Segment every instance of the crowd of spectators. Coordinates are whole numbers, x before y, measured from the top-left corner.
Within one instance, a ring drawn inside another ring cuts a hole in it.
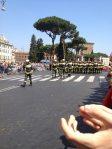
[[[4,61],[5,62],[0,62],[0,77],[4,77],[2,76],[7,75],[16,74],[23,73],[23,67],[24,63],[8,63]],[[34,71],[43,71],[49,68],[46,66],[46,64],[39,62],[41,63],[32,63],[32,68],[33,66]]]

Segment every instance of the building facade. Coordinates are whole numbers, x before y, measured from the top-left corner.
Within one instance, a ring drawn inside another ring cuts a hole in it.
[[[14,53],[15,57],[15,62],[17,63],[21,63],[25,62],[26,58],[27,60],[29,56],[29,52],[26,52],[18,51]]]
[[[12,44],[10,44],[8,40],[7,41],[3,35],[1,35],[0,38],[0,62],[5,62],[3,61],[8,62],[9,62],[9,63],[14,61],[13,57],[14,47]]]
[[[86,54],[91,54],[93,51],[93,47],[94,43],[87,43],[83,46],[87,49],[85,50],[83,50],[83,54],[85,55]]]

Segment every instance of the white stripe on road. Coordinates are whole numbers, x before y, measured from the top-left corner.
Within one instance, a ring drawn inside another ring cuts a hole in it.
[[[50,77],[52,75],[45,75],[42,77]]]
[[[22,77],[17,77],[10,79],[10,81],[17,80],[24,78],[25,77],[20,76]]]
[[[49,78],[44,78],[38,81],[44,81],[49,80],[53,77],[47,77]]]
[[[61,78],[59,77],[53,79],[49,80],[54,82],[59,80]]]
[[[41,77],[43,75],[32,75],[32,77]]]
[[[35,81],[40,79],[40,77],[39,77],[32,79],[32,81]]]
[[[21,80],[24,81],[23,77],[24,78],[23,74],[22,76],[18,76],[14,77],[16,76],[11,77],[1,78],[0,81],[5,80],[7,80],[12,81],[21,79],[20,82]],[[35,76],[37,75],[32,75],[32,78],[39,77],[43,75],[39,75]]]
[[[100,79],[105,79],[105,76],[99,76]]]
[[[1,79],[1,81],[4,80],[9,80],[11,78],[5,78]],[[13,77],[12,76],[12,78],[13,78]]]
[[[99,76],[100,83],[101,82],[107,82],[106,78],[104,77],[106,76]]]
[[[71,80],[76,76],[71,76],[67,78],[62,80],[64,82],[66,82]]]
[[[84,79],[85,76],[82,76],[78,77],[78,78],[73,81],[75,82],[79,82]]]
[[[95,76],[90,76],[87,81],[88,82],[93,82],[95,78]]]
[[[0,93],[13,89],[20,87],[21,86],[10,86],[12,87],[3,88],[5,89],[0,89]]]
[[[33,79],[36,78],[36,76],[34,76],[32,77],[32,81]],[[19,80],[19,81],[24,81],[25,78]],[[38,78],[38,77],[37,77]],[[40,78],[40,77],[39,77]]]
[[[1,81],[4,80],[15,80],[17,78],[22,78],[24,76],[18,76],[20,77],[16,76],[17,77],[13,76],[12,77],[8,77],[1,79]]]

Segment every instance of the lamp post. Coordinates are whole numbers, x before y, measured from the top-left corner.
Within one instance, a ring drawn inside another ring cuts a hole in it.
[[[6,10],[5,7],[6,0],[0,0],[0,10],[5,11]]]

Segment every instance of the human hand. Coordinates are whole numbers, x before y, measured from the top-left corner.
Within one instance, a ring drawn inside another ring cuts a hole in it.
[[[112,132],[112,110],[105,107],[101,105],[88,105],[80,107],[80,113],[82,117],[83,115],[84,121],[85,122],[89,125],[98,130],[98,132],[91,134],[93,133],[81,133],[81,132],[77,130],[77,124],[78,124],[74,116],[72,114],[70,117],[68,121],[68,123],[63,117],[61,120],[61,126],[64,133],[67,138],[73,142],[74,142],[79,145],[82,149],[89,149],[87,148],[94,149],[112,149],[112,138],[111,140]]]

